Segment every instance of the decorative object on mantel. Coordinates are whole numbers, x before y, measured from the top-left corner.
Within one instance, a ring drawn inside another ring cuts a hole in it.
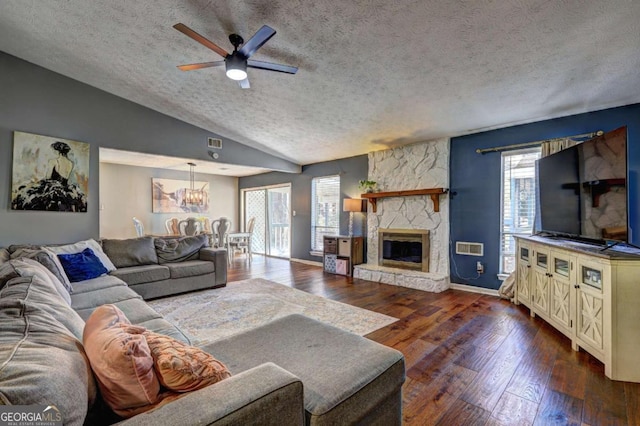
[[[361,197],[368,199],[371,204],[373,213],[377,212],[377,198],[412,196],[430,195],[433,203],[435,212],[439,212],[439,195],[447,193],[449,189],[443,188],[428,188],[430,189],[407,190],[361,194]]]
[[[11,210],[31,210],[73,212],[87,212],[87,204],[89,185],[89,167],[90,145],[86,143],[15,131],[14,136],[13,165],[11,203]]]
[[[191,181],[156,178],[152,178],[152,212],[157,213],[188,213],[207,214],[209,211],[209,183],[205,181],[194,181],[194,187],[198,187],[202,193],[203,199],[202,204],[188,204],[186,198],[186,194],[191,185]]]
[[[373,193],[377,185],[377,182],[368,180],[360,180],[359,183],[359,188],[363,191],[367,193]]]
[[[349,212],[349,227],[348,229],[349,233],[349,237],[353,237],[353,213],[363,212],[362,199],[353,198],[351,199],[343,199],[343,211]]]

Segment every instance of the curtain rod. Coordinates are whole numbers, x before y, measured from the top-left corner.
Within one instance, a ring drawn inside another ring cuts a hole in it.
[[[476,153],[483,154],[490,152],[496,152],[531,146],[538,146],[544,143],[548,142],[552,142],[560,140],[570,139],[589,138],[596,136],[601,136],[605,133],[601,130],[597,130],[599,131],[588,133],[564,137],[549,139],[542,140],[531,142],[516,144],[502,146],[482,149],[476,149]]]

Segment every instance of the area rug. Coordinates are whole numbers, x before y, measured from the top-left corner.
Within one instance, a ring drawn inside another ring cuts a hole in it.
[[[189,335],[194,345],[201,345],[254,328],[290,314],[298,313],[363,336],[398,320],[386,315],[334,301],[264,279],[251,279],[229,283],[223,288],[207,290],[155,300],[148,302],[150,306]]]

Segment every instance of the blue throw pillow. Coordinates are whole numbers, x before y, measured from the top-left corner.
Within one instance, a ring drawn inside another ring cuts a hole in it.
[[[58,254],[58,257],[68,277],[71,282],[76,282],[90,279],[98,277],[107,273],[108,271],[97,256],[95,254],[92,249],[88,248],[79,253],[71,254]]]

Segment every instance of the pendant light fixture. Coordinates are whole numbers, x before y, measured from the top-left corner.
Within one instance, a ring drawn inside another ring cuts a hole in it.
[[[186,204],[191,205],[202,205],[204,202],[204,191],[201,189],[195,189],[195,173],[194,169],[197,164],[190,162],[188,164],[190,168],[189,177],[189,182],[190,184],[189,188],[185,190],[185,200]]]

